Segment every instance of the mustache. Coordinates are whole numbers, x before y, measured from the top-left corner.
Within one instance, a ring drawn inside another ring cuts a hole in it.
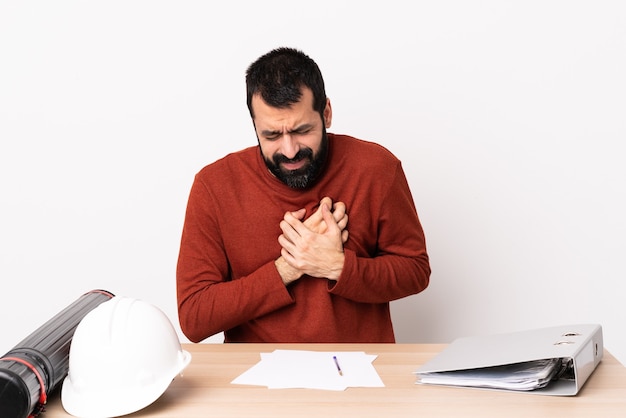
[[[313,155],[313,151],[309,148],[306,148],[299,150],[297,154],[292,158],[287,158],[282,154],[278,154],[274,155],[272,159],[275,165],[279,166],[278,165],[282,163],[292,163],[297,162],[303,159],[307,158],[311,159]]]

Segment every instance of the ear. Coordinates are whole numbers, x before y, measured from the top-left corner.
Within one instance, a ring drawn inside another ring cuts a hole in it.
[[[326,128],[327,129],[331,127],[332,119],[332,109],[330,101],[327,97],[326,102],[326,106],[323,112],[325,126]]]

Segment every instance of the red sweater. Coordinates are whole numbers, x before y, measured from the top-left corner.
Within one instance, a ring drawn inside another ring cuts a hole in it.
[[[329,134],[329,157],[324,172],[312,188],[305,190],[290,189],[267,171],[257,146],[231,154],[203,168],[196,176],[190,192],[177,267],[177,291],[179,318],[182,330],[191,341],[197,342],[224,330],[225,342],[395,342],[388,302],[422,291],[429,283],[430,270],[423,232],[400,161],[382,146],[346,136]],[[345,203],[348,216],[349,240],[344,244],[345,262],[340,278],[336,281],[305,276],[288,286],[284,285],[274,264],[281,250],[277,239],[281,232],[279,224],[286,212],[306,208],[308,216],[314,212],[319,201],[326,196]]]

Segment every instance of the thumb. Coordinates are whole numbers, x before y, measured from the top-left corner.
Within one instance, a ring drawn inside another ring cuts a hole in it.
[[[337,231],[339,228],[337,224],[337,222],[334,218],[329,205],[325,203],[323,203],[321,207],[322,211],[322,215],[325,222],[329,231]]]

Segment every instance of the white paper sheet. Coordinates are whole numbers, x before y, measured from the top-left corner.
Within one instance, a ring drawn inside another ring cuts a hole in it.
[[[377,355],[370,355],[363,352],[327,352],[300,350],[276,350],[271,353],[261,353],[261,361],[233,380],[231,383],[266,386],[271,389],[286,388],[304,388],[341,391],[349,387],[385,387],[372,363],[376,359]],[[335,356],[343,374],[340,374],[333,357]]]

